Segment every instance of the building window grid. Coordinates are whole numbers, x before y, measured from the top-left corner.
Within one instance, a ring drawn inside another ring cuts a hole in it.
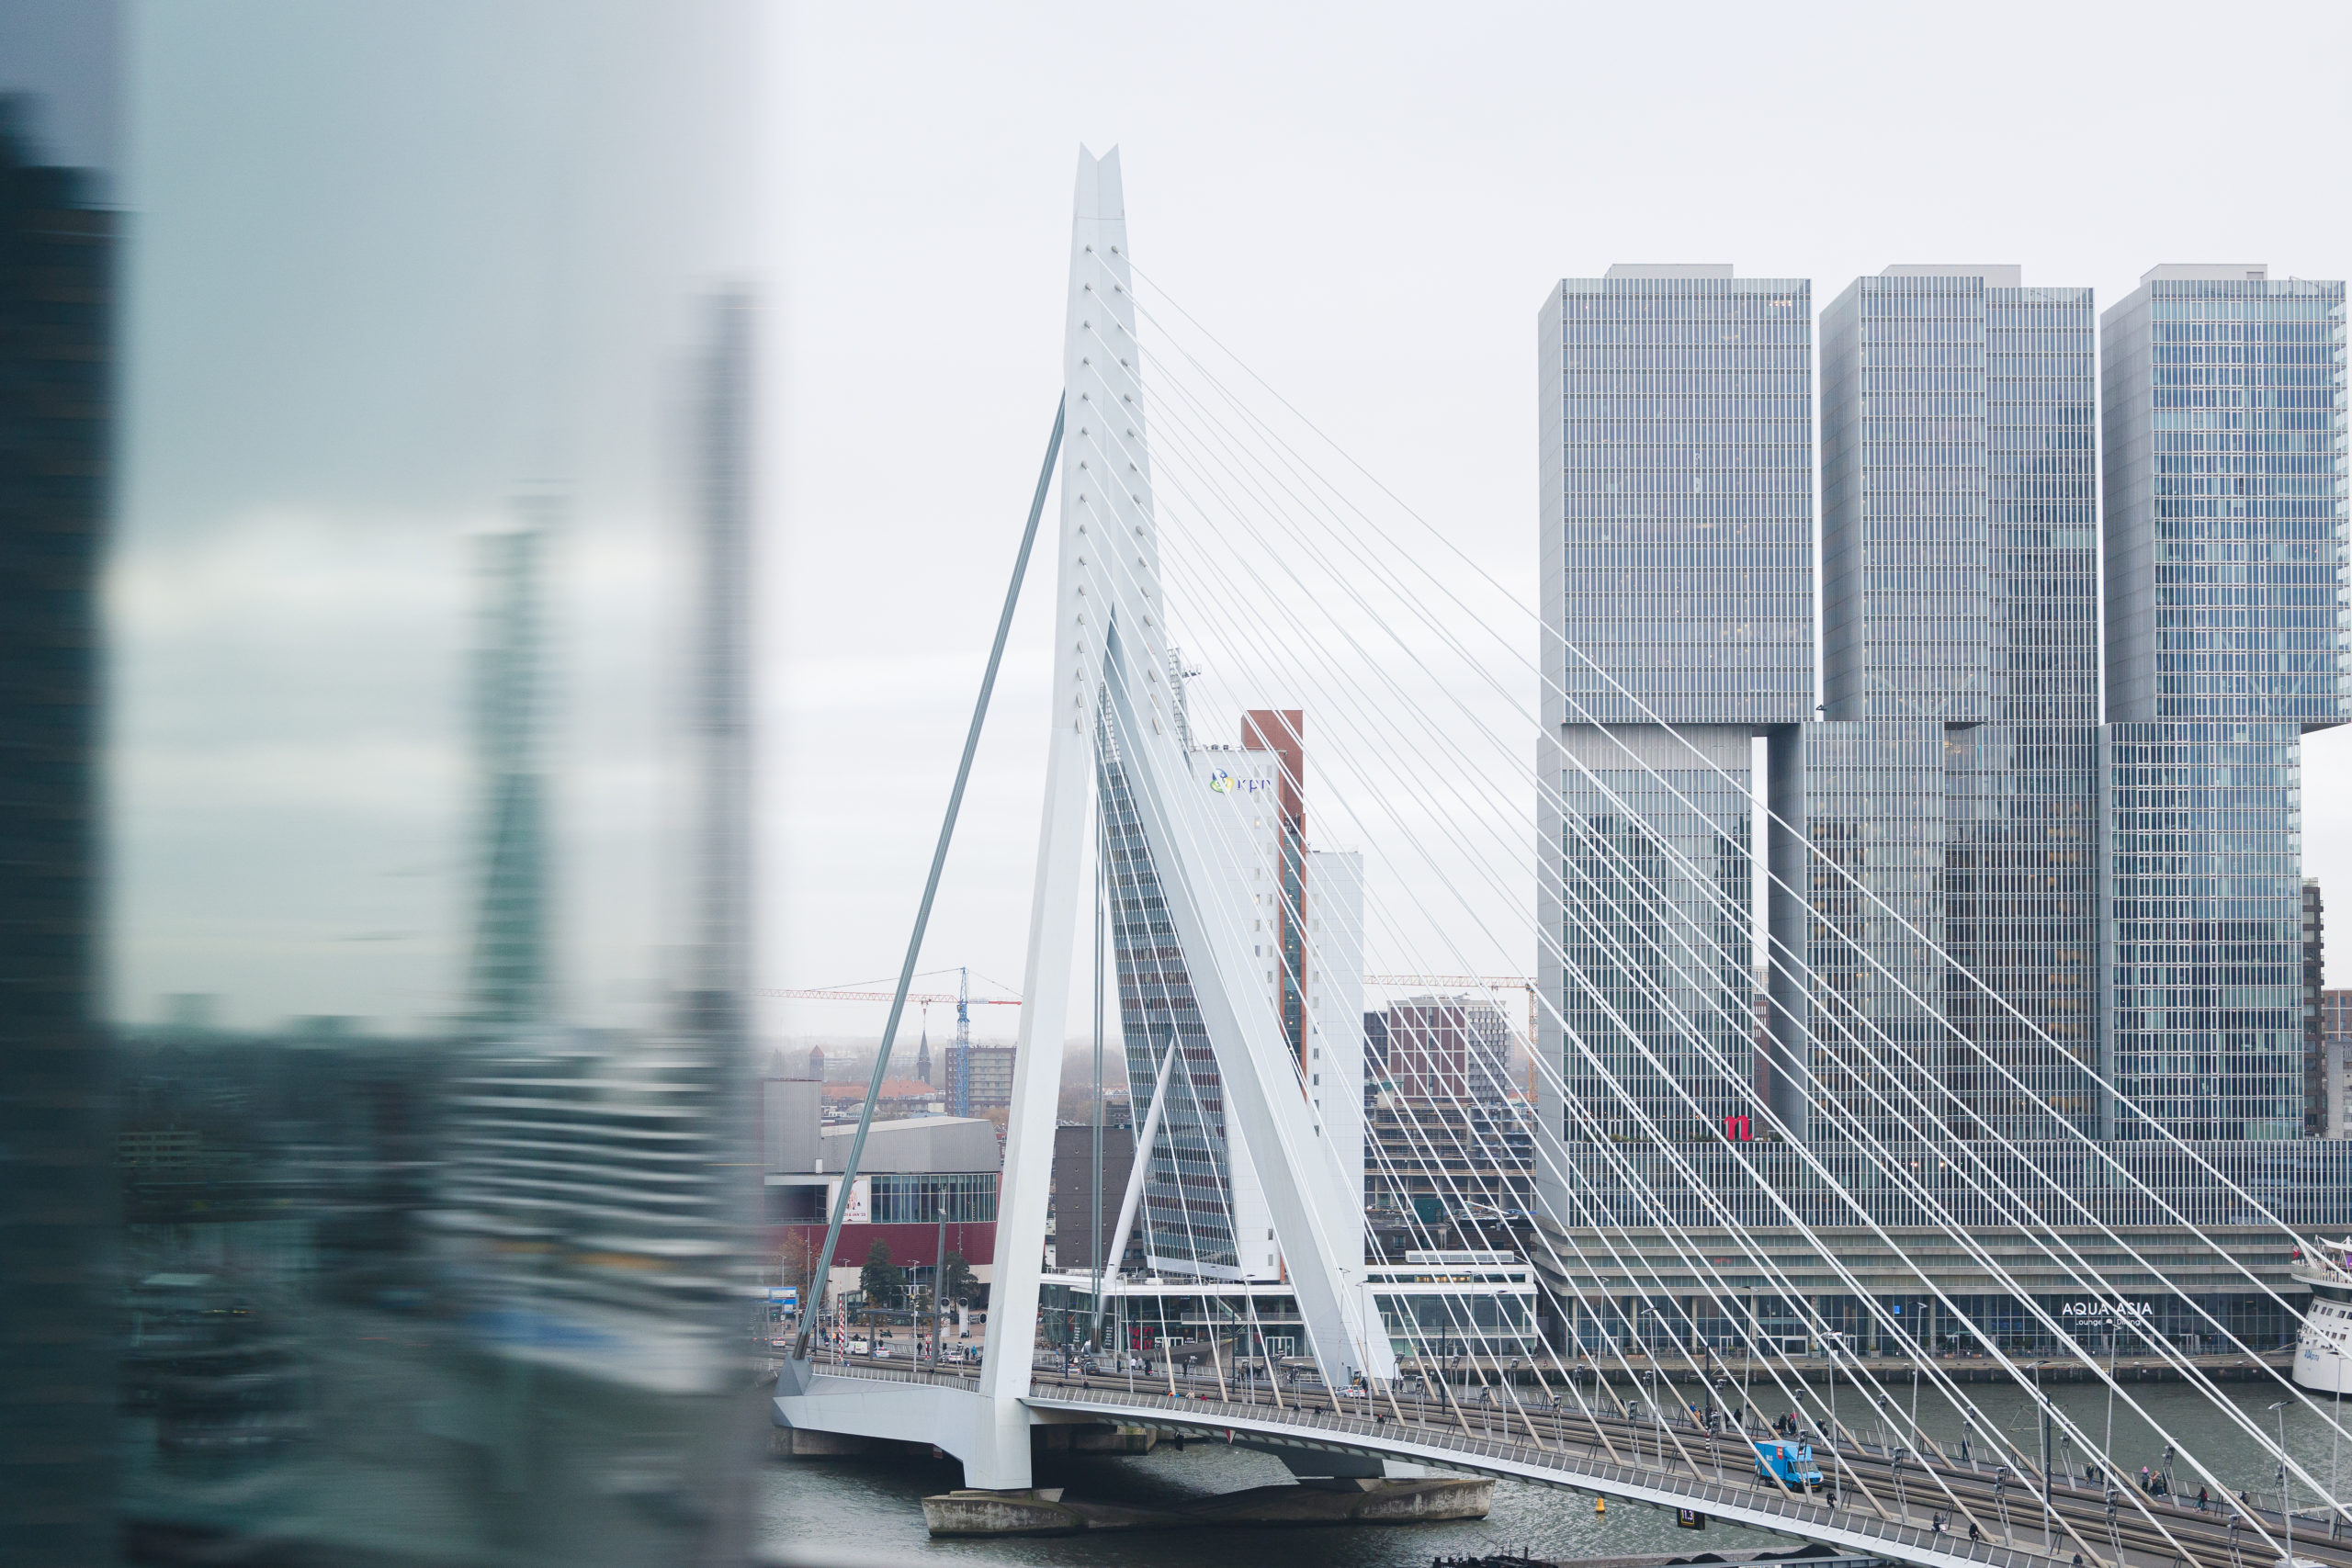
[[[1562,1136],[1576,1143],[1595,1137],[1647,1138],[1641,1116],[1668,1134],[1700,1135],[1731,1113],[1753,1112],[1755,987],[1748,965],[1752,944],[1749,803],[1737,784],[1710,773],[1673,769],[1658,776],[1610,770],[1593,778],[1571,769],[1560,780],[1567,816],[1561,842],[1563,979],[1558,1006],[1569,1036],[1564,1078],[1583,1113],[1563,1108]],[[1695,1125],[1684,1091],[1702,1107]]]
[[[2342,635],[2346,505],[2344,443],[2345,295],[2340,282],[2170,280],[2154,283],[2131,327],[2138,342],[2131,394],[2145,398],[2149,425],[2146,483],[2153,531],[2153,623],[2142,656],[2152,667],[2157,718],[2291,718],[2303,723],[2338,723],[2346,714],[2346,643]]]
[[[1568,637],[1593,665],[1571,656],[1562,678],[1574,721],[1639,721],[1645,708],[1668,722],[1744,722],[1763,708],[1793,722],[1810,706],[1810,287],[1795,280],[1610,279],[1564,285],[1560,352],[1565,592],[1577,617]]]
[[[936,1223],[944,1215],[949,1224],[992,1223],[997,1215],[998,1175],[994,1172],[939,1174],[877,1174],[871,1179],[870,1214],[876,1224],[917,1224]]]
[[[2026,1016],[2022,1022],[1918,953],[1899,952],[1895,969],[2024,1082],[1956,1071],[1941,1088],[1986,1118],[2040,1170],[2101,1193],[2102,1213],[2154,1224],[2166,1204],[2199,1224],[2249,1223],[2252,1213],[2174,1151],[2141,1172],[2156,1194],[2125,1195],[2087,1149],[2046,1142],[2055,1119],[2152,1151],[2089,1082],[2104,1009],[2117,1011],[2109,1071],[2177,1132],[2204,1142],[2232,1176],[2282,1214],[2335,1215],[2346,1168],[2269,1159],[2300,1125],[2300,886],[2292,728],[2338,722],[2347,704],[2343,287],[2335,284],[2155,284],[2143,344],[2109,333],[2108,375],[2147,378],[2148,431],[2109,430],[2110,519],[2137,502],[2154,512],[2154,601],[2146,606],[2160,726],[2097,728],[2099,567],[2092,299],[2083,289],[1981,289],[1975,318],[1949,279],[1888,279],[1889,354],[1836,353],[1824,312],[1823,398],[1872,400],[1867,430],[1823,433],[1823,509],[1855,504],[1857,561],[1824,558],[1825,645],[1858,644],[1866,610],[1883,651],[1933,674],[1910,685],[1939,700],[1968,690],[1982,652],[1981,694],[1935,714],[1960,727],[1866,760],[1807,731],[1809,819],[1895,889],[1894,900]],[[1678,315],[1688,295],[1726,285],[1647,281],[1566,286],[1560,434],[1571,640],[1672,722],[1756,722],[1772,654],[1758,649],[1751,671],[1726,677],[1705,659],[1706,627],[1657,635],[1660,623],[1718,612],[1671,578],[1702,553],[1647,524],[1653,516],[1747,516],[1733,498],[1805,493],[1769,474],[1683,490],[1675,422],[1701,412],[1689,383],[1734,362]],[[1915,500],[1938,489],[1978,506],[1981,532],[1942,550],[1890,550]],[[1766,469],[1805,434],[1801,420],[1754,422],[1742,457]],[[1603,685],[1571,660],[1569,722],[1622,717],[1590,696]],[[1871,1021],[1919,1046],[1949,1038],[1932,1008]],[[1860,1169],[1852,1179],[1882,1221],[1916,1213]],[[1874,982],[1842,991],[1855,1019],[1892,988]],[[1569,778],[1571,829],[1602,820]],[[1593,942],[1571,912],[1556,926],[1572,954]],[[1968,1223],[2002,1224],[2001,1203],[1972,1198]],[[2271,719],[2222,735],[2191,732],[2211,719]],[[1560,844],[1570,882],[1579,875],[1574,830]],[[1841,918],[1824,897],[1816,937]]]
[[[2108,742],[2111,1049],[2116,1087],[2138,1110],[2117,1110],[2116,1136],[2148,1137],[2145,1117],[2185,1137],[2294,1137],[2302,1126],[2299,731],[2290,725],[2159,724],[2113,726]]]
[[[1141,1217],[1153,1254],[1211,1269],[1236,1269],[1240,1264],[1232,1225],[1221,1080],[1124,769],[1098,733],[1098,773],[1121,1027],[1130,1083],[1154,1084],[1159,1058],[1172,1042],[1182,1056],[1174,1071],[1140,1198]],[[1147,1090],[1133,1110],[1139,1119],[1150,1109]]]
[[[1645,1228],[1669,1223],[1703,1229],[1730,1223],[1770,1230],[1790,1224],[1782,1201],[1808,1226],[1835,1229],[1862,1224],[1911,1227],[1943,1224],[1982,1230],[2026,1224],[2079,1226],[2096,1221],[2109,1225],[2269,1226],[2236,1187],[2290,1226],[2340,1225],[2352,1178],[2352,1140],[2192,1140],[2186,1148],[2152,1140],[2106,1143],[2096,1148],[2070,1141],[1951,1145],[1901,1137],[1887,1145],[1889,1161],[1905,1167],[1902,1179],[1851,1143],[1815,1146],[1810,1156],[1827,1169],[1826,1180],[1797,1151],[1766,1141],[1678,1149],[1679,1165],[1660,1152],[1634,1148],[1610,1155],[1571,1145],[1563,1152],[1573,1212],[1589,1213],[1592,1222]]]
[[[2294,280],[2157,279],[2107,314],[2108,405],[2117,451],[2109,470],[2109,531],[2122,527],[2130,614],[2110,619],[2115,724],[2105,743],[2107,1014],[2114,1080],[2136,1109],[2116,1108],[2115,1135],[2146,1138],[2151,1119],[2181,1135],[2294,1138],[2302,1129],[2299,732],[2345,717],[2344,285]]]

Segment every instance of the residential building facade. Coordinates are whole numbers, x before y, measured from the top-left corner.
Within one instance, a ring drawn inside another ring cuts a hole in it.
[[[1363,867],[1355,852],[1317,852],[1304,838],[1302,714],[1267,710],[1248,716],[1240,747],[1192,747],[1193,779],[1217,802],[1216,842],[1195,847],[1205,883],[1224,888],[1261,974],[1265,999],[1293,1052],[1328,1153],[1324,1202],[1333,1213],[1362,1214],[1363,1158]],[[1283,1266],[1264,1186],[1243,1140],[1229,1134],[1216,1056],[1197,1007],[1188,959],[1177,941],[1148,840],[1123,766],[1106,732],[1097,732],[1103,854],[1124,1046],[1136,1127],[1151,1124],[1155,1094],[1167,1096],[1148,1148],[1138,1208],[1145,1266],[1152,1272],[1232,1282],[1280,1280]],[[1282,747],[1250,745],[1272,734]]]
[[[1941,1120],[1958,1135],[2045,1139],[2064,1124],[2094,1130],[2098,691],[2094,322],[2088,288],[2024,287],[2016,265],[1899,265],[1856,281],[1823,311],[1824,722],[1804,731],[1795,805],[1813,852],[1806,863],[1813,1015],[1788,1054],[1812,1053],[1815,1101],[1838,1100],[1889,1141],[1928,1133]]]
[[[2269,278],[2266,265],[2161,265],[2102,316],[2108,727],[2102,740],[2105,1021],[2109,1076],[2132,1104],[2109,1107],[2108,1130],[2117,1137],[2150,1136],[2149,1119],[2181,1137],[2261,1140],[2299,1135],[2304,1128],[2300,736],[2346,718],[2346,645],[2339,621],[2346,533],[2344,284]]]
[[[1422,996],[1400,999],[1385,1010],[1380,1087],[1406,1101],[1433,1103],[1497,1103],[1510,1097],[1510,1024],[1506,1014],[1492,1003],[1467,996]]]
[[[2334,1120],[2332,1102],[2336,1097],[2328,1074],[2324,1018],[2324,900],[2318,880],[2306,876],[2303,885],[2303,908],[2301,975],[2303,996],[2304,1136],[2325,1137]]]
[[[2330,1121],[2325,1135],[2333,1139],[2352,1136],[2352,989],[2337,988],[2321,992],[2320,1023]]]

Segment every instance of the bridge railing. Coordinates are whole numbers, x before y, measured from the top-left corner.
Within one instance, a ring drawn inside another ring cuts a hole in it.
[[[1747,1478],[1744,1484],[1677,1475],[1669,1467],[1629,1467],[1604,1457],[1600,1439],[1561,1437],[1555,1448],[1426,1422],[1384,1420],[1292,1404],[1282,1407],[1219,1399],[1204,1394],[1106,1389],[1040,1376],[1032,1397],[1104,1407],[1106,1414],[1141,1411],[1166,1412],[1191,1426],[1275,1426],[1361,1439],[1347,1446],[1378,1451],[1406,1443],[1462,1457],[1499,1461],[1522,1471],[1548,1472],[1566,1481],[1589,1480],[1669,1494],[1681,1503],[1789,1520],[1799,1535],[1826,1530],[1997,1568],[2048,1568],[2054,1558],[1878,1517],[1849,1506],[1817,1502]],[[953,1371],[864,1363],[825,1367],[838,1375],[933,1386],[967,1386],[974,1379]]]
[[[1564,1464],[1566,1447],[1541,1449],[1524,1442],[1429,1424],[1387,1422],[1294,1405],[1279,1411],[1206,1397],[1125,1392],[1046,1384],[1037,1391],[1045,1397],[1115,1408],[1160,1410],[1185,1416],[1193,1423],[1215,1424],[1212,1417],[1317,1430],[1371,1439],[1374,1448],[1408,1441],[1419,1447],[1504,1461],[1518,1467],[1670,1493],[1679,1500],[1768,1515],[1940,1555],[2009,1568],[2045,1568],[2052,1559],[1921,1528],[1894,1523],[1855,1510],[1808,1501],[1778,1487],[1737,1486],[1697,1477],[1682,1480],[1661,1469],[1636,1469],[1603,1459],[1597,1440],[1571,1439],[1586,1452],[1573,1465]]]

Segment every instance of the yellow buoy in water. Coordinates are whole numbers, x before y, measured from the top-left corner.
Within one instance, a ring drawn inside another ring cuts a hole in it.
[[[1606,1508],[1605,1498],[1596,1495],[1595,1501],[1595,1511],[1596,1515],[1605,1514]]]

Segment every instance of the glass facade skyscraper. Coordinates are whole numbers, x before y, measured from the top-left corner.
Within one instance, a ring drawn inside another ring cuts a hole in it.
[[[1148,1269],[1204,1279],[1273,1280],[1283,1269],[1267,1192],[1247,1146],[1227,1118],[1224,1077],[1198,1001],[1192,959],[1178,940],[1160,867],[1127,763],[1108,724],[1096,732],[1103,872],[1124,1052],[1145,1169],[1137,1210]],[[1210,812],[1211,840],[1193,847],[1198,886],[1232,902],[1230,912],[1250,936],[1250,957],[1261,966],[1264,1004],[1278,1021],[1290,996],[1304,1000],[1301,1081],[1331,1157],[1334,1213],[1361,1213],[1363,1206],[1363,868],[1358,852],[1314,850],[1303,838],[1304,716],[1295,709],[1283,716],[1287,751],[1245,742],[1271,737],[1273,728],[1245,719],[1242,747],[1188,747],[1193,781],[1220,806]],[[1177,706],[1181,733],[1191,733],[1183,706]],[[1285,949],[1311,953],[1310,965]]]
[[[1803,284],[1734,280],[1727,268],[1630,268],[1559,288],[1544,312],[1545,560],[1556,796],[1544,821],[1545,991],[1559,999],[1563,1077],[1589,1113],[1544,1118],[1567,1135],[1634,1133],[1612,1077],[1660,1124],[1774,1077],[1784,1113],[1834,1101],[1891,1135],[1927,1135],[1926,1113],[2021,1141],[2135,1130],[2096,1085],[2098,1073],[2177,1134],[2211,1140],[2290,1137],[2301,1129],[2298,735],[2345,717],[2345,289],[2241,266],[2160,267],[2104,318],[2105,386],[2096,385],[2091,292],[2024,286],[2015,266],[1906,265],[1855,281],[1821,315],[1822,723],[1808,723],[1799,671],[1779,656],[1805,640],[1801,614],[1758,622],[1802,577],[1800,506],[1804,399],[1779,381],[1782,298],[1803,311]],[[1774,868],[1804,894],[1775,905],[1772,935],[1812,973],[1772,980],[1774,1057],[1753,1063],[1753,982],[1733,962],[1752,901],[1742,762],[1755,735],[1773,739]],[[1712,466],[1726,438],[1738,440],[1745,479]],[[2103,460],[2110,510],[2101,552],[2096,463]],[[2109,668],[2103,716],[2098,635],[2103,590]],[[1722,671],[1725,646],[1754,649],[1744,675]]]
[[[1987,568],[1989,593],[1989,718],[1995,725],[2035,726],[2090,724],[2099,718],[2098,534],[2093,296],[2087,288],[1986,288]]]
[[[1815,852],[1805,876],[1814,919],[1805,951],[1819,974],[1813,1048],[1827,1064],[1820,1091],[1852,1105],[1865,1084],[1845,1059],[1867,1065],[1895,1043],[1936,1115],[2021,1139],[2053,1135],[2052,1113],[2087,1130],[2098,1113],[2085,1068],[2094,1053],[2097,606],[2092,300],[2087,288],[2024,288],[2015,266],[1901,265],[1857,281],[1824,311],[1824,677],[1829,723],[1804,732],[1801,806]]]
[[[2343,283],[2270,279],[2261,265],[2161,265],[2103,317],[2109,716],[2102,762],[2109,1072],[2121,1093],[2177,1134],[2218,1138],[2289,1138],[2302,1130],[2299,735],[2346,718],[2345,290]],[[2109,1109],[2115,1136],[2144,1134],[2138,1113]]]
[[[1989,716],[1986,463],[1986,293],[1982,276],[1886,276],[1860,279],[1823,310],[1823,674],[1828,716],[1838,720],[1928,719],[1946,724],[1980,723]]]
[[[2346,645],[2340,630],[2345,540],[2345,290],[2342,282],[2268,281],[2265,266],[2159,266],[2102,318],[2107,419],[2106,471],[2110,519],[2107,551],[2109,719],[2123,723],[2214,719],[2334,726],[2346,718]]]
[[[2098,1126],[2098,1100],[2090,1073],[2098,1051],[2097,785],[2099,733],[2095,726],[1990,724],[1946,733],[1943,894],[1947,949],[1954,963],[1944,977],[1946,1017],[1965,1043],[1951,1040],[1944,1082],[1968,1109],[2014,1140],[2058,1137],[2053,1117],[2086,1133]]]
[[[1602,739],[1571,727],[1564,742],[1585,766],[1562,769],[1558,881],[1546,886],[1557,903],[1560,1028],[1566,1032],[1562,1075],[1577,1107],[1561,1107],[1563,1134],[1572,1142],[1597,1136],[1646,1137],[1611,1080],[1624,1087],[1655,1127],[1687,1130],[1695,1102],[1708,1123],[1752,1107],[1737,1084],[1754,1080],[1750,806],[1742,789],[1750,765],[1747,736],[1711,728],[1704,762],[1659,728],[1623,729]],[[1654,775],[1631,765],[1634,755],[1657,769]]]
[[[1809,970],[1804,1026],[1783,1046],[1785,1055],[1810,1067],[1794,1087],[1816,1105],[1828,1100],[1864,1119],[1877,1137],[1894,1138],[1917,1119],[1918,1099],[1933,1091],[1947,1035],[1942,1020],[1944,910],[1941,897],[1946,822],[1943,727],[1930,720],[1829,720],[1801,731],[1802,824],[1811,846],[1802,883],[1811,918],[1801,954]],[[1930,1101],[1934,1114],[1949,1117],[1951,1106]]]
[[[2097,1055],[2096,782],[2098,687],[2094,303],[2089,288],[2020,287],[2014,276],[1985,288],[1986,348],[1985,412],[1988,723],[1947,734],[1945,899],[1948,949],[1971,981],[1948,974],[1947,1016],[1974,1049],[1956,1049],[1945,1082],[1972,1110],[2016,1140],[2054,1137],[2053,1116],[2086,1131],[2095,1126],[2098,1100],[2086,1069]]]
[[[1559,783],[1541,802],[1538,1048],[1561,1066],[1568,1104],[1545,1078],[1537,1088],[1542,1141],[1646,1136],[1645,1119],[1669,1137],[1752,1106],[1757,1025],[1748,793],[1753,738],[1798,726],[1813,710],[1811,289],[1803,279],[1736,277],[1729,265],[1613,265],[1603,277],[1562,281],[1540,315],[1539,398],[1543,432],[1545,750],[1539,776]],[[1538,1156],[1537,1185],[1556,1184],[1563,1161]]]
[[[2164,267],[2101,319],[2088,288],[2027,288],[2014,266],[1912,265],[1857,280],[1820,318],[1822,713],[1792,701],[1769,656],[1747,680],[1719,682],[1709,657],[1737,627],[1672,621],[1741,611],[1702,581],[1669,598],[1694,552],[1668,504],[1715,491],[1676,463],[1733,334],[1706,335],[1679,297],[1732,286],[1724,270],[1564,284],[1542,321],[1548,734],[1544,742],[1542,982],[1564,1020],[1552,1037],[1567,1103],[1545,1102],[1536,1157],[1537,1228],[1568,1250],[1606,1213],[1636,1239],[1615,1278],[1539,1260],[1555,1291],[1671,1317],[1689,1261],[1657,1225],[1736,1223],[1780,1235],[1792,1204],[1814,1225],[1959,1224],[2000,1237],[2028,1224],[2093,1237],[2089,1215],[2151,1249],[2177,1245],[2183,1221],[2254,1279],[2273,1262],[2227,1239],[2265,1207],[2298,1227],[2344,1224],[2343,1142],[2305,1143],[2306,914],[2299,852],[2300,734],[2346,716],[2344,285],[2269,282],[2259,268]],[[1699,961],[1738,947],[1752,890],[1743,761],[1761,735],[1769,750],[1768,1029],[1747,1055],[1722,1047],[1755,987]],[[2166,1273],[2139,1286],[2168,1335],[2208,1333],[2199,1300],[2256,1339],[2287,1331],[2269,1295],[2209,1295]],[[1688,1113],[1762,1100],[1808,1148],[1689,1126]],[[1901,1245],[1857,1244],[1838,1260],[1895,1292],[1913,1280]],[[1963,1308],[1982,1324],[2022,1321],[2016,1297],[1987,1294]],[[2017,1288],[2052,1300],[2076,1281],[2028,1263]],[[1824,1314],[1860,1312],[1824,1268]],[[1724,684],[1753,705],[1733,714],[1716,695]],[[1576,673],[1580,652],[1614,678]],[[2153,1190],[2114,1182],[2115,1161]]]
[[[0,95],[0,981],[9,999],[0,1028],[0,1514],[18,1562],[54,1565],[111,1559],[117,1367],[107,1240],[118,1201],[107,1094],[117,1077],[94,1019],[102,976],[103,876],[98,785],[104,740],[101,588],[114,454],[117,216],[103,207],[101,170],[67,165],[32,125],[40,100]]]
[[[2294,1137],[2301,1133],[2300,747],[2294,726],[2174,722],[2109,726],[2101,756],[2105,811],[2109,1077],[2122,1095],[2178,1136],[2226,1139]],[[2145,1135],[2137,1115],[2118,1106],[2109,1123],[2116,1137]]]
[[[1811,524],[1812,459],[1811,288],[1805,280],[1736,278],[1728,265],[1618,266],[1600,279],[1564,280],[1543,310],[1539,388],[1544,418],[1544,573],[1546,700],[1557,723],[1758,726],[1801,721],[1813,708]]]
[[[1139,1126],[1151,1109],[1142,1086],[1159,1084],[1161,1063],[1172,1050],[1159,1121],[1140,1198],[1140,1220],[1150,1266],[1216,1278],[1247,1278],[1238,1239],[1269,1224],[1245,1149],[1227,1133],[1221,1077],[1127,773],[1104,725],[1096,737],[1103,856],[1127,1078],[1139,1090],[1133,1109]]]

